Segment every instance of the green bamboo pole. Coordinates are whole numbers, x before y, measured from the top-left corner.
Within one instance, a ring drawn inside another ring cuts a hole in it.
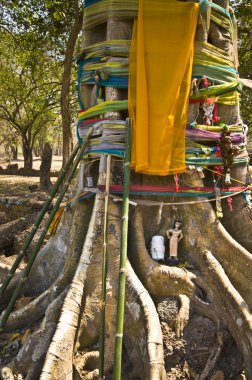
[[[111,155],[107,155],[107,161],[106,180],[105,193],[104,216],[103,241],[103,246],[102,269],[102,280],[101,303],[101,307],[99,339],[99,380],[104,378],[104,364],[105,342],[105,323],[106,301],[106,290],[107,268],[107,248],[108,238],[107,234],[108,216],[108,209],[109,193],[110,179]]]
[[[30,233],[26,239],[20,251],[7,276],[4,280],[0,288],[0,297],[2,296],[15,273],[28,248],[29,248],[31,242],[35,234],[39,227],[44,216],[48,210],[50,205],[56,194],[68,171],[71,166],[74,159],[77,153],[80,148],[80,144],[76,144],[76,145],[69,159],[65,165],[61,170],[58,177],[56,182],[52,188],[42,209],[36,220]]]
[[[93,126],[88,131],[84,139],[83,137],[83,142],[80,150],[78,154],[71,170],[62,188],[58,198],[46,223],[43,229],[40,237],[33,251],[32,252],[26,267],[25,268],[22,273],[22,276],[10,300],[8,305],[3,314],[0,324],[0,331],[2,331],[7,321],[17,299],[22,289],[31,269],[33,264],[40,249],[43,243],[45,237],[53,219],[69,186],[70,182],[73,177],[75,172],[82,157],[85,149],[88,143],[89,139],[93,132]]]
[[[125,150],[124,173],[124,183],[123,198],[121,228],[120,260],[119,281],[118,287],[117,308],[117,316],[116,327],[115,342],[114,361],[113,376],[113,380],[121,380],[121,367],[122,353],[123,331],[124,321],[125,299],[126,272],[127,250],[128,228],[129,202],[129,195],[130,173],[130,155],[131,145],[130,141],[131,127],[131,119],[127,119],[126,123],[125,140]]]

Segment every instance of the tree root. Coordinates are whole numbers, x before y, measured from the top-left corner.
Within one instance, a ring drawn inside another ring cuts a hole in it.
[[[23,289],[23,294],[26,296],[35,296],[40,294],[51,286],[56,279],[63,268],[68,247],[69,234],[74,216],[74,212],[66,212],[63,216],[57,231],[56,235],[51,237],[47,244],[41,249],[36,259]],[[14,276],[5,292],[1,297],[0,304],[2,305],[8,302],[16,287],[21,277],[21,273],[14,275]],[[56,256],[58,260],[54,260]]]
[[[5,248],[14,244],[14,236],[23,231],[28,227],[31,226],[34,221],[36,217],[36,214],[32,214],[25,218],[20,218],[10,222],[3,224],[0,225],[0,250]]]
[[[88,378],[93,379],[98,379],[99,373],[98,369],[99,365],[99,352],[97,351],[89,351],[91,352],[87,352],[84,354],[77,355],[74,357],[73,374],[73,378],[76,380],[82,380],[84,375],[85,380],[86,379]],[[87,372],[88,370],[88,374],[83,375],[83,371]]]
[[[141,359],[144,372],[144,378],[153,380],[158,379],[166,379],[166,374],[164,368],[164,360],[163,345],[162,332],[156,308],[149,294],[140,281],[134,272],[129,262],[127,262],[127,299],[126,310],[125,333],[128,337],[126,340],[130,338],[139,348],[141,353]],[[143,373],[139,375],[143,378]],[[128,319],[130,314],[131,316],[130,320]],[[133,317],[134,322],[131,323]]]
[[[60,315],[60,311],[63,304],[64,298],[66,294],[66,290],[58,296],[48,307],[44,318],[40,325],[28,338],[11,365],[12,368],[17,369],[18,367],[18,371],[26,374],[26,380],[32,380],[39,377],[43,364],[46,352],[56,328],[57,323]]]
[[[220,320],[218,316],[213,308],[212,303],[208,303],[203,301],[197,297],[194,296],[191,300],[191,304],[192,310],[198,314],[206,317],[214,322],[219,329],[220,326]]]
[[[230,280],[251,308],[252,310],[252,298],[251,294],[252,282],[252,255],[244,248],[232,238],[217,219],[210,204],[195,204],[192,206],[184,206],[180,212],[183,218],[184,232],[185,237],[183,242],[185,251],[187,252],[189,257],[196,265],[200,259],[199,254],[203,250],[207,250],[211,245],[211,250],[224,269]],[[188,182],[194,186],[199,185],[199,181],[196,181],[194,176],[186,177]]]
[[[84,220],[89,220],[90,206],[88,206],[81,204],[75,212],[70,232],[68,235],[68,241],[71,242],[67,249],[64,266],[59,276],[56,280],[50,287],[22,309],[12,312],[5,327],[5,331],[9,331],[26,327],[36,321],[43,317],[49,304],[62,293],[71,280],[80,256],[81,250],[86,233],[87,225],[83,224]]]
[[[96,368],[96,370],[90,372],[85,376],[84,380],[98,380],[99,378],[99,372]]]
[[[200,265],[203,272],[209,285],[214,291],[214,298],[212,301],[217,314],[222,321],[223,325],[227,327],[230,333],[235,340],[238,347],[243,355],[246,376],[248,380],[252,380],[252,365],[251,361],[252,349],[252,325],[251,314],[248,306],[241,296],[231,283],[219,262],[214,257],[209,251],[204,251],[200,256],[198,264]]]
[[[175,321],[175,332],[177,337],[179,338],[183,336],[183,331],[186,326],[189,319],[190,305],[190,298],[184,295],[180,295],[179,297],[180,303],[181,304],[180,309]]]
[[[32,323],[39,320],[44,314],[48,306],[49,302],[50,294],[49,288],[48,290],[20,309],[11,313],[7,322],[5,326],[5,332],[24,328],[28,326]]]
[[[69,256],[76,252],[73,249],[80,251],[82,247],[81,241],[84,241],[93,204],[92,200],[84,203],[78,203],[78,206],[64,213],[56,233],[54,236],[51,236],[48,242],[40,251],[36,259],[24,286],[23,291],[23,295],[30,297],[37,296],[49,288],[57,279],[59,275],[63,271],[68,257],[71,262]],[[21,273],[14,276],[5,292],[1,297],[0,304],[5,304],[11,296],[17,284],[20,279]]]
[[[251,294],[249,298],[248,290],[251,279],[247,280],[251,270],[249,266],[251,259],[250,254],[230,237],[221,225],[215,219],[210,222],[209,221],[213,216],[206,215],[201,206],[201,212],[198,216],[190,214],[195,213],[195,204],[193,212],[191,209],[189,218],[194,224],[189,224],[185,239],[189,240],[191,248],[190,256],[198,267],[200,267],[202,275],[198,277],[189,274],[193,280],[194,292],[183,292],[184,286],[177,294],[174,286],[172,289],[169,283],[173,281],[174,273],[176,277],[175,281],[181,280],[180,269],[164,267],[164,271],[161,269],[163,266],[154,262],[147,253],[143,231],[141,215],[138,209],[135,213],[131,231],[132,247],[134,242],[136,253],[131,252],[130,258],[145,286],[153,296],[168,295],[177,295],[185,293],[190,298],[192,298],[194,306],[203,309],[205,314],[212,314],[211,316],[220,326],[220,321],[227,326],[236,343],[243,355],[246,370],[246,374],[252,374],[252,370],[250,361],[252,345],[252,329],[251,315],[249,307],[243,297],[243,293],[247,296],[247,300],[251,300]],[[200,247],[204,247],[209,246],[209,237],[206,240],[206,236],[209,236],[217,259],[220,258],[221,264],[208,252],[199,251]],[[196,284],[202,286],[207,292],[207,303],[197,297]],[[231,264],[231,259],[236,254],[238,257],[238,270]],[[167,284],[158,276],[160,272],[165,274]],[[228,245],[232,250],[228,258],[226,254]],[[224,240],[224,244],[218,244],[220,241],[220,234]],[[155,280],[157,285],[161,292],[155,291]],[[202,223],[202,219],[199,215],[205,218],[205,223]],[[209,312],[211,307],[214,309],[214,313]],[[239,292],[234,288],[238,285]],[[221,263],[225,269],[227,274],[223,270]],[[242,271],[242,264],[246,267]],[[239,266],[242,272],[239,273]],[[185,279],[182,274],[182,279]]]
[[[224,342],[223,337],[223,335],[220,331],[217,335],[216,345],[212,350],[208,359],[205,367],[201,374],[197,380],[204,380],[209,376],[211,372],[214,368],[220,354],[222,350]]]
[[[102,213],[103,207],[103,200],[98,196],[95,205],[81,259],[69,291],[65,300],[62,313],[54,336],[47,355],[40,379],[52,379],[53,377],[60,378],[69,374],[73,371],[72,360],[77,326],[83,300],[83,289],[85,289],[85,294],[92,292],[98,294],[98,290],[93,287],[100,287],[100,281],[101,277],[97,266],[100,267],[101,261],[99,250],[100,234],[103,218],[98,215]],[[142,329],[144,340],[140,346],[143,353],[147,351],[149,367],[145,370],[149,373],[146,378],[155,379],[160,378],[165,378],[164,370],[162,336],[161,328],[155,307],[149,295],[134,273],[128,262],[127,271],[127,287],[130,286],[130,294],[134,293],[138,304],[142,314],[144,323]],[[121,233],[118,231],[119,223],[119,206],[111,204],[108,213],[113,215],[109,217],[109,228],[110,232],[109,241],[109,256],[112,261],[110,264],[111,272],[108,272],[108,293],[106,313],[106,351],[111,353],[105,357],[106,365],[106,374],[110,370],[113,362],[113,354],[115,327],[115,315],[116,305],[114,297],[115,289],[114,283],[117,278],[115,266],[118,266],[119,237]],[[80,330],[78,340],[78,344],[81,349],[83,348],[83,336]],[[85,336],[84,323],[80,328]],[[87,310],[85,305],[84,312],[86,318]],[[86,278],[90,279],[86,284]],[[92,289],[90,289],[90,283],[92,283]],[[132,335],[132,323],[130,329]],[[71,298],[74,292],[74,299]],[[100,304],[96,304],[97,309]],[[85,324],[87,327],[87,319]]]
[[[102,208],[99,213],[97,231],[95,231],[95,240],[87,271],[87,278],[89,279],[85,285],[85,304],[82,318],[80,324],[76,346],[82,350],[86,348],[98,339],[98,335],[100,323],[101,297],[102,260],[103,232],[103,223],[104,217]],[[120,207],[110,201],[108,207],[108,225],[107,229],[108,233],[107,252],[107,290],[105,316],[105,326],[106,330],[105,341],[105,373],[109,373],[113,365],[114,340],[116,325],[116,309],[117,285],[119,266],[120,232]]]
[[[11,266],[6,264],[0,263],[0,285],[3,282],[4,278],[8,275],[9,271],[11,268]]]
[[[96,239],[95,233],[99,227],[98,218],[98,213],[102,210],[103,200],[101,196],[97,196],[95,202],[92,215],[82,253],[76,272],[65,299],[58,325],[49,348],[40,378],[40,380],[48,380],[56,378],[60,379],[72,373],[73,369],[72,358],[75,342],[76,329],[79,323],[80,312],[83,300],[82,300],[85,281],[86,281],[87,271],[90,261],[90,257],[93,251],[94,243]]]
[[[90,351],[92,352],[88,352],[83,356],[83,360],[82,365],[84,369],[92,371],[93,370],[98,368],[99,364],[99,352],[97,351]]]
[[[147,251],[144,236],[143,223],[141,213],[138,208],[134,213],[132,219],[133,219],[131,227],[131,240],[129,256],[132,264],[143,285],[146,287],[152,296],[157,297],[178,296],[181,294],[191,296],[195,290],[195,285],[193,281],[197,276],[183,268],[171,267],[159,264],[153,260],[152,260]]]

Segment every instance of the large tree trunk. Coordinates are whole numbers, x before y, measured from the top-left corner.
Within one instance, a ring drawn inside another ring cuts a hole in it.
[[[24,161],[24,169],[32,169],[33,164],[32,147],[30,146],[28,141],[26,137],[25,136],[22,140],[22,145]]]
[[[41,159],[40,174],[40,190],[43,191],[49,191],[51,187],[50,174],[51,167],[52,161],[52,149],[49,143],[45,143]]]
[[[18,147],[16,146],[11,146],[12,158],[12,160],[17,160],[18,158]]]
[[[65,55],[63,77],[62,77],[61,100],[61,114],[62,118],[63,140],[63,164],[66,162],[70,155],[72,148],[73,138],[72,140],[71,123],[70,96],[71,74],[73,62],[73,57],[76,41],[81,30],[83,17],[83,11],[82,6],[79,6],[79,0],[74,0],[75,16],[73,24],[71,28],[67,43]]]
[[[187,198],[176,199],[180,204],[176,207],[131,204],[129,224],[125,319],[125,328],[123,340],[123,356],[122,379],[158,380],[178,378],[199,379],[213,379],[236,378],[244,370],[247,380],[252,380],[252,326],[251,319],[252,299],[251,295],[252,277],[252,244],[249,221],[241,207],[244,203],[242,194],[234,199],[233,206],[236,211],[234,217],[223,206],[224,216],[223,224],[217,219],[212,205],[199,198],[189,198],[198,203],[186,204]],[[9,365],[18,371],[25,371],[28,379],[87,379],[98,379],[98,346],[101,310],[104,306],[101,301],[101,285],[102,257],[104,244],[104,195],[96,194],[94,204],[88,200],[80,204],[76,201],[80,188],[72,203],[72,209],[67,208],[56,234],[41,251],[23,292],[26,297],[35,297],[29,304],[11,314],[6,327],[6,331],[24,328],[27,323],[34,326],[15,359]],[[107,246],[108,256],[105,350],[105,374],[107,380],[112,378],[119,262],[121,203],[110,198],[108,205],[108,237]],[[147,250],[153,234],[165,236],[177,215],[182,219],[184,237],[179,248],[179,258],[183,257],[182,266],[171,266],[153,260]],[[83,47],[105,40],[131,39],[132,22],[110,17],[106,23],[84,32]],[[233,48],[230,37],[219,27],[211,22],[208,36],[201,24],[197,30],[196,39],[202,41],[207,39],[233,56]],[[172,176],[161,177],[138,174],[131,172],[131,183],[171,185],[175,182]],[[221,105],[218,112],[222,122],[234,125],[239,119],[239,107]],[[117,158],[112,158],[111,183],[122,183],[122,167]],[[203,186],[203,182],[196,172],[189,171],[180,178],[189,186]],[[106,100],[119,100],[127,98],[126,91],[106,87]],[[94,183],[104,184],[107,176],[101,172],[97,181],[97,166],[95,160],[91,167],[87,167],[86,174],[93,176]],[[91,86],[83,85],[80,93],[85,106],[90,107]],[[18,273],[1,301],[4,306],[20,277]],[[232,177],[244,182],[245,167],[233,169]],[[194,121],[200,106],[192,104],[189,110],[188,121]],[[195,342],[201,329],[205,330],[204,338],[200,343],[204,350],[198,352],[199,347]],[[173,198],[156,196],[153,200],[160,202],[174,202]],[[123,116],[116,111],[105,116],[111,119],[119,119]],[[218,0],[216,3],[227,9],[228,0]],[[223,346],[226,341],[232,342],[228,355]],[[203,357],[199,363],[192,365],[190,361],[195,357]],[[83,170],[79,171],[79,184],[83,182]],[[173,319],[169,309],[176,302]],[[178,351],[173,364],[171,351]],[[182,334],[188,345],[184,348],[181,338]],[[195,329],[191,328],[195,319],[199,322]]]

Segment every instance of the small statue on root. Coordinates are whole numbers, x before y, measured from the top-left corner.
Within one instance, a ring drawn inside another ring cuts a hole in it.
[[[167,261],[169,265],[177,265],[179,261],[178,258],[178,245],[179,241],[183,238],[183,234],[181,228],[181,222],[177,220],[175,220],[174,223],[174,228],[172,229],[167,230],[166,235],[167,233],[167,238],[170,240],[169,245],[169,257]]]

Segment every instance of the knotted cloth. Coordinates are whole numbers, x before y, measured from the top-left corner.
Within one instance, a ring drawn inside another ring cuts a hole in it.
[[[135,22],[133,33],[130,57],[129,113],[133,121],[132,150],[132,167],[138,172],[154,175],[167,175],[186,171],[185,154],[185,130],[187,119],[188,103],[191,79],[194,39],[199,10],[198,4],[181,2],[174,0],[139,0],[138,18]]]

